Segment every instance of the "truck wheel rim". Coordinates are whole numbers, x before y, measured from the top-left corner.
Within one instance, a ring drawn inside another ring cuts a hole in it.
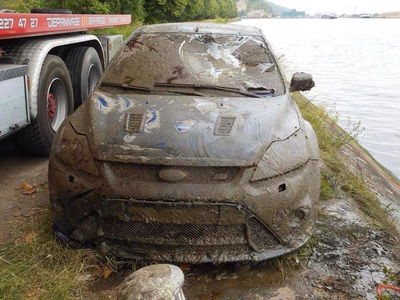
[[[97,83],[100,78],[101,75],[97,67],[93,64],[89,67],[88,84],[88,95],[90,95]]]
[[[48,101],[48,115],[49,119],[53,119],[55,115],[57,107],[57,103],[56,96],[52,93],[48,93],[47,99]]]
[[[57,131],[60,126],[62,122],[67,116],[68,109],[68,105],[67,92],[64,83],[58,78],[54,78],[51,82],[48,89],[47,96],[47,106],[48,120],[49,124],[53,131]]]

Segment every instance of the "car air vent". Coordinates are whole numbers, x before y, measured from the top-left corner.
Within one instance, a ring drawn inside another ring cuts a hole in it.
[[[125,130],[130,133],[138,133],[142,131],[143,130],[144,122],[144,114],[140,113],[127,113],[125,117]]]
[[[216,122],[214,129],[214,135],[219,136],[228,136],[230,133],[232,129],[235,122],[236,118],[235,116],[219,116]]]

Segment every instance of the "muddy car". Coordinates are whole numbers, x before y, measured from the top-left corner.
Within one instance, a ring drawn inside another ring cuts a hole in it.
[[[49,169],[50,194],[56,234],[63,239],[98,248],[103,253],[127,259],[197,263],[206,262],[249,261],[263,260],[282,255],[303,245],[310,236],[316,214],[315,205],[320,193],[319,152],[315,134],[311,126],[302,117],[297,106],[290,96],[290,91],[308,90],[315,86],[311,76],[303,73],[295,73],[290,86],[286,85],[270,46],[258,29],[233,25],[191,24],[147,25],[134,32],[114,59],[89,99],[72,115],[66,119],[57,134],[51,153]]]

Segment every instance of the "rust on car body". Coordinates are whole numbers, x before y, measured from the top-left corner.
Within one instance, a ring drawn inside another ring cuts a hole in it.
[[[315,84],[307,74],[293,78],[290,88],[286,86],[275,58],[269,45],[257,28],[230,25],[189,23],[145,26],[134,32],[126,44],[116,56],[92,95],[75,113],[67,118],[58,132],[51,153],[49,171],[50,195],[56,233],[66,240],[70,239],[96,247],[104,253],[130,259],[197,263],[254,260],[263,260],[289,252],[304,244],[310,236],[315,218],[315,203],[319,197],[319,152],[315,134],[309,123],[304,121],[288,90],[307,90]]]

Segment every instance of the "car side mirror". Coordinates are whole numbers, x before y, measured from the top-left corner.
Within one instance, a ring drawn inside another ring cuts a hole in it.
[[[313,79],[311,74],[309,74],[301,72],[295,72],[291,80],[290,86],[290,90],[291,92],[298,91],[308,91],[312,89],[315,85],[315,83]]]

